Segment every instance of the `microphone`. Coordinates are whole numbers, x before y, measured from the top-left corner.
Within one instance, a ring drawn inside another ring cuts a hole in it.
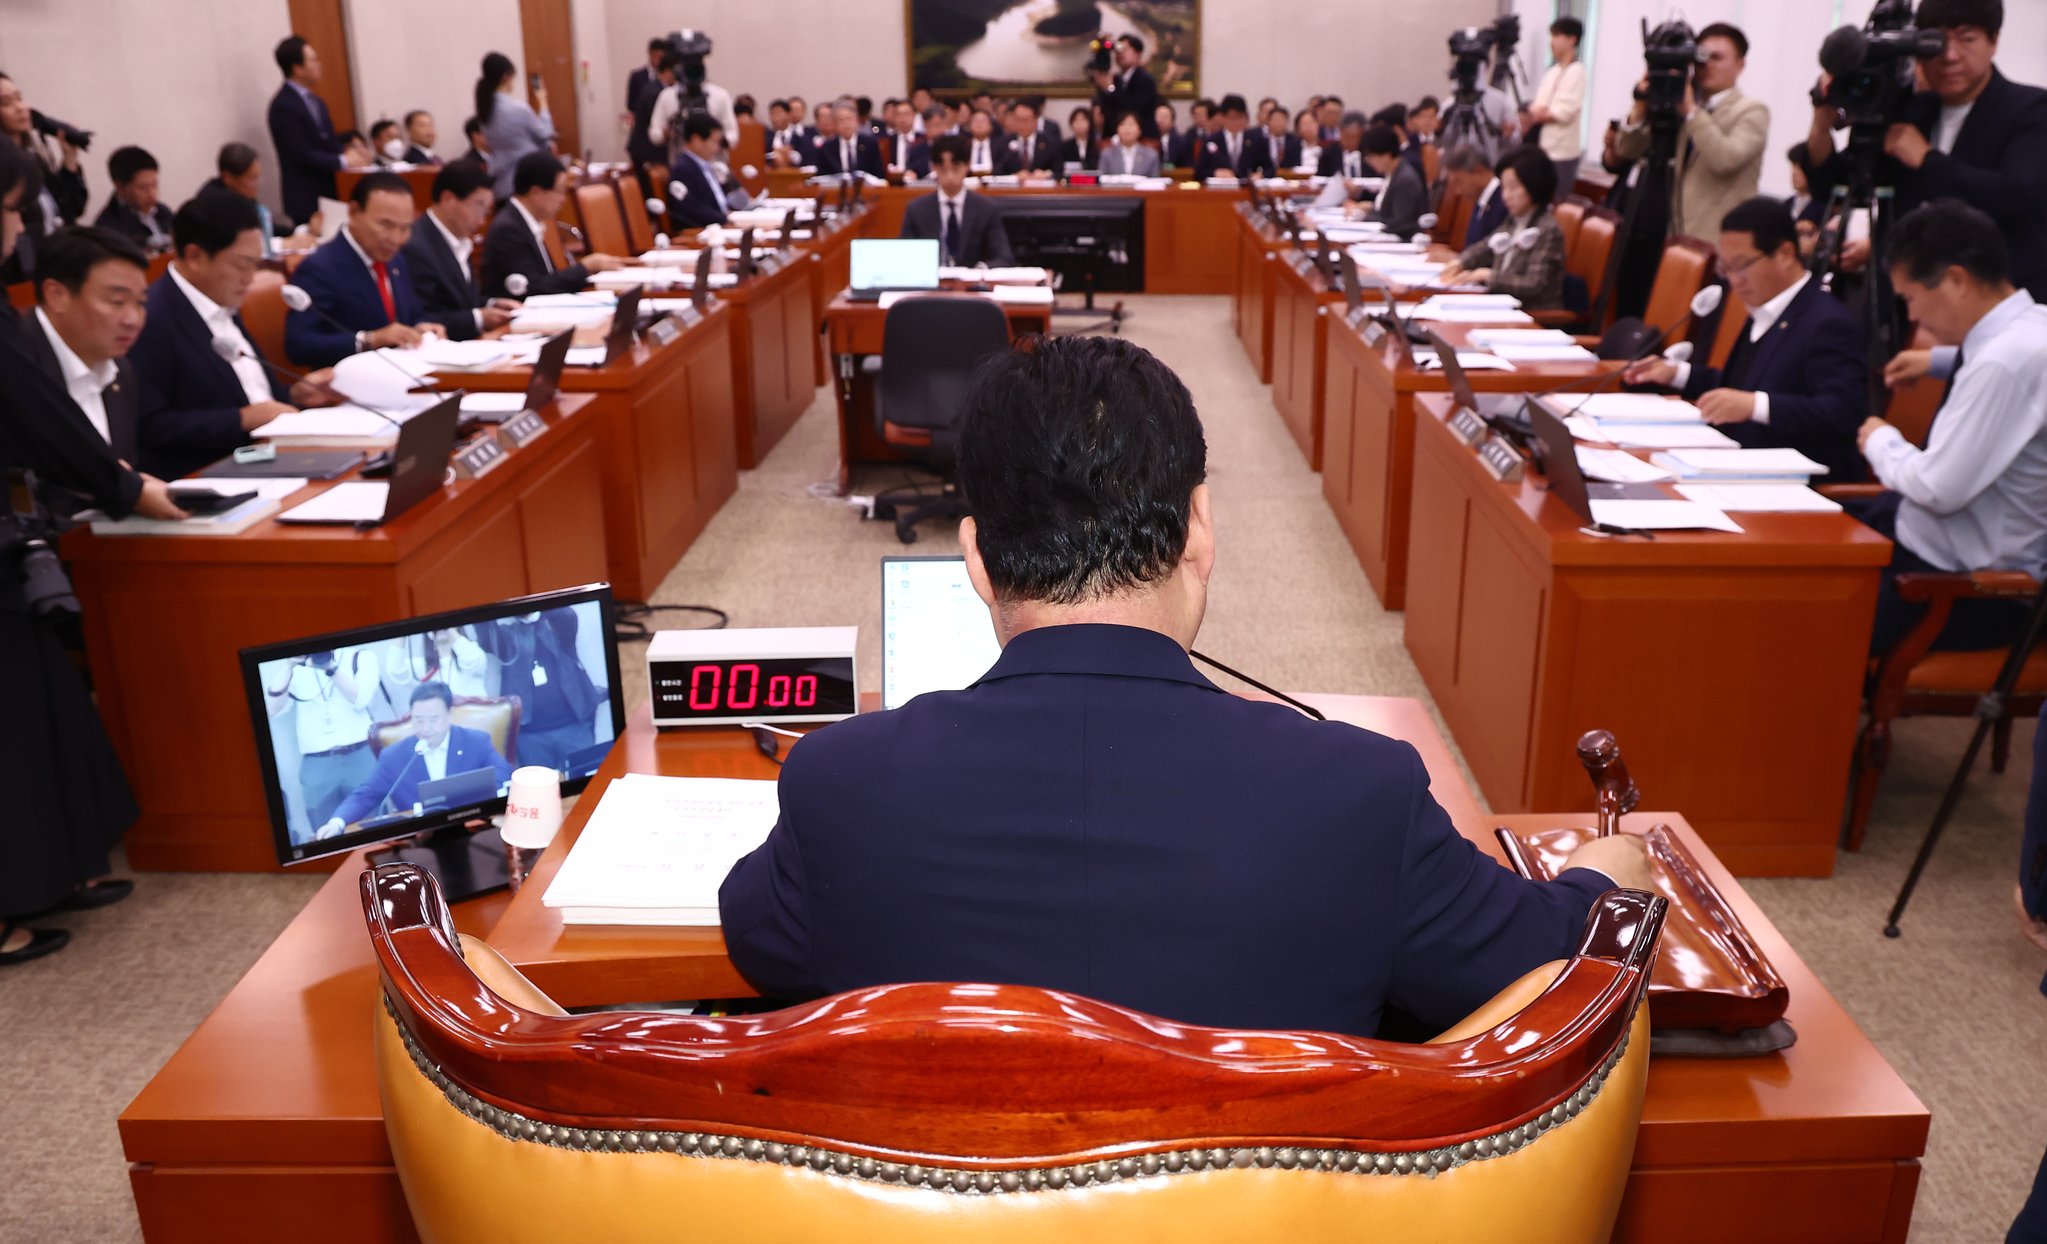
[[[310,312],[330,327],[349,335],[352,341],[360,330],[352,329],[318,306],[303,288],[288,283],[280,287],[282,300],[292,312]],[[383,363],[407,378],[407,391],[419,385],[419,378],[383,354],[379,348],[357,352],[373,354]],[[259,360],[266,366],[275,366],[266,360]]]
[[[615,297],[609,300],[577,293],[546,295],[552,298],[569,300],[572,304],[615,309],[617,302]],[[515,298],[525,298],[532,283],[523,273],[509,273],[505,278],[504,284],[508,294]]]
[[[1596,377],[1597,383],[1563,417],[1574,415],[1594,396],[1625,376],[1627,370],[1653,353],[1677,326],[1673,324],[1658,333],[1637,349],[1618,370]],[[1717,285],[1705,286],[1695,294],[1688,307],[1691,317],[1703,318],[1718,310],[1723,300],[1723,289]],[[1693,354],[1692,342],[1687,341],[1674,344],[1664,356],[1672,362],[1687,362]],[[1528,396],[1533,398],[1571,391],[1583,385],[1587,378],[1579,378],[1566,384],[1532,392]]]
[[[1853,72],[1862,66],[1867,56],[1869,40],[1859,27],[1844,25],[1830,32],[1822,42],[1818,59],[1823,70],[1836,79]]]

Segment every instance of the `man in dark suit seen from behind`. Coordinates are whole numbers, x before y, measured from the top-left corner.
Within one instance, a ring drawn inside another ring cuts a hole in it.
[[[1460,143],[1444,154],[1442,170],[1449,192],[1473,203],[1463,238],[1456,243],[1455,250],[1462,252],[1498,231],[1509,218],[1497,175],[1483,148],[1474,143]]]
[[[120,234],[142,248],[146,254],[162,253],[170,248],[173,211],[161,202],[158,162],[147,150],[136,146],[124,146],[111,153],[107,162],[113,189],[111,197],[94,222],[97,227]]]
[[[672,48],[666,39],[658,36],[649,39],[646,50],[646,63],[634,69],[629,75],[624,97],[624,115],[629,116],[638,111],[641,101],[656,96],[665,84],[657,81],[662,62],[671,56]]]
[[[502,300],[484,300],[472,261],[475,239],[492,209],[492,181],[487,171],[467,163],[445,166],[436,175],[432,189],[434,201],[413,229],[401,252],[409,266],[409,274],[424,317],[445,326],[451,340],[466,340],[508,324],[517,304]]]
[[[295,223],[307,223],[317,210],[320,197],[338,198],[335,173],[342,168],[367,166],[368,160],[347,161],[325,102],[312,90],[321,80],[321,64],[316,49],[300,36],[292,35],[278,43],[273,56],[285,80],[268,105],[268,126],[278,157],[284,211]]]
[[[1198,153],[1193,166],[1196,180],[1205,181],[1214,178],[1237,180],[1275,176],[1277,171],[1265,131],[1251,128],[1247,105],[1243,96],[1232,94],[1224,97],[1218,106],[1219,124]]]
[[[578,292],[592,274],[626,266],[623,258],[600,253],[587,254],[578,262],[557,264],[545,241],[555,231],[557,218],[567,197],[570,176],[557,157],[546,152],[533,152],[522,158],[514,169],[513,195],[493,217],[484,239],[480,268],[484,296],[495,298]],[[512,295],[507,282],[515,274],[524,278],[522,291]],[[686,135],[699,114],[693,114],[683,123]]]
[[[1024,180],[1049,181],[1055,178],[1060,166],[1058,143],[1046,140],[1035,104],[1028,100],[1020,100],[1012,105],[1004,120],[1010,134],[1008,145],[997,156],[995,170],[998,175],[1017,176]]]
[[[935,193],[912,200],[907,206],[898,235],[903,238],[940,240],[942,263],[949,265],[1003,267],[1015,263],[999,211],[990,200],[965,188],[968,167],[969,139],[962,135],[946,135],[931,143]]]
[[[816,142],[814,161],[819,175],[839,175],[857,171],[880,179],[885,171],[878,139],[860,120],[856,103],[841,99],[832,108],[833,133]]]
[[[1364,160],[1373,174],[1384,180],[1364,219],[1382,224],[1389,234],[1405,238],[1418,230],[1421,216],[1429,210],[1428,191],[1419,172],[1400,156],[1400,140],[1392,127],[1381,125],[1367,130],[1359,144]]]
[[[1057,337],[985,361],[963,402],[957,478],[975,513],[959,525],[967,572],[1003,651],[976,683],[813,731],[789,751],[779,777],[780,818],[760,848],[737,863],[721,889],[721,923],[733,963],[764,995],[792,1001],[897,981],[977,981],[1069,991],[1178,1021],[1215,1026],[1376,1034],[1389,1010],[1436,1031],[1456,1022],[1530,970],[1571,954],[1592,905],[1616,883],[1644,885],[1649,873],[1636,837],[1594,839],[1553,883],[1522,880],[1461,835],[1428,791],[1429,776],[1411,744],[1226,693],[1197,671],[1187,654],[1201,627],[1218,549],[1201,424],[1185,385],[1154,357],[1119,337]]]
[[[1887,157],[1878,164],[1877,185],[1896,187],[1895,219],[1936,198],[1954,198],[1989,214],[2001,229],[2009,245],[2016,283],[2039,301],[2047,301],[2047,132],[2047,89],[2010,82],[1994,65],[2004,14],[2003,0],[1922,0],[1916,16],[1919,27],[1944,30],[1946,41],[1942,55],[1920,64],[1920,74],[1933,88],[1912,96],[1902,122],[1889,128],[1884,145]],[[1836,154],[1832,131],[1839,119],[1837,110],[1823,104],[1816,107],[1809,142],[1812,157],[1811,192],[1821,202],[1829,201],[1834,185],[1847,179],[1852,168],[1848,155]],[[1868,243],[1860,240],[1844,251],[1844,258],[1857,265],[1868,262]]]
[[[685,227],[698,228],[724,224],[729,216],[732,205],[725,192],[716,163],[723,137],[722,128],[708,113],[694,112],[683,120],[682,142],[671,165],[669,184],[671,217]]]
[[[1143,138],[1161,138],[1156,110],[1161,102],[1156,82],[1144,65],[1146,44],[1134,33],[1118,36],[1112,56],[1112,68],[1093,74],[1097,87],[1097,102],[1101,108],[1104,128],[1113,133],[1118,118],[1126,112],[1138,115]]]
[[[145,316],[148,259],[133,241],[108,229],[71,225],[45,237],[37,244],[34,278],[36,309],[21,329],[22,344],[48,377],[64,387],[100,439],[123,461],[135,463],[139,384],[127,356],[141,331]],[[91,505],[87,497],[41,482],[38,491],[53,511],[67,517]]]
[[[130,355],[140,380],[137,465],[164,478],[185,477],[250,442],[252,430],[298,408],[332,404],[340,399],[327,386],[332,371],[319,370],[292,382],[270,368],[241,319],[240,310],[263,263],[262,222],[252,199],[223,189],[206,191],[181,206],[173,221],[174,259],[147,293],[147,321]]]
[[[1757,196],[1727,213],[1718,240],[1719,268],[1747,311],[1747,321],[1723,368],[1672,362],[1658,357],[1634,364],[1625,375],[1629,383],[1671,386],[1699,407],[1705,419],[1744,447],[1792,448],[1830,468],[1825,483],[1857,482],[1867,477],[1867,468],[1857,445],[1857,433],[1868,412],[1868,366],[1866,338],[1851,312],[1811,277],[1800,257],[1795,223],[1784,200]]]
[[[302,260],[289,280],[311,298],[311,308],[286,314],[285,350],[292,361],[302,367],[330,367],[351,354],[390,346],[415,347],[429,325],[413,289],[401,254],[417,216],[409,183],[399,174],[381,171],[364,174],[352,190],[350,218],[336,236]]]

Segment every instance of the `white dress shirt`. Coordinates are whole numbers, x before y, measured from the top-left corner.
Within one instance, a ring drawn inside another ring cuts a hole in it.
[[[289,675],[288,694],[295,703],[296,733],[302,756],[366,742],[372,724],[368,708],[378,687],[380,666],[375,653],[366,648],[336,650],[337,668],[350,672],[356,690],[353,697],[343,693],[333,676],[306,665],[294,665]]]
[[[1341,161],[1340,170],[1344,176],[1351,178],[1361,178],[1364,174],[1364,170],[1361,150],[1341,151]]]
[[[988,139],[974,139],[972,143],[969,165],[972,169],[993,169],[992,141]]]
[[[474,278],[469,261],[474,244],[472,239],[457,237],[440,219],[435,211],[429,208],[424,214],[439,232],[450,249],[465,279],[473,284]],[[473,319],[479,332],[483,330],[484,319],[482,308],[472,309]]]
[[[180,270],[178,263],[174,262],[167,269],[174,283],[204,322],[215,341],[227,343],[236,352],[230,364],[242,386],[247,403],[251,405],[275,400],[268,373],[251,342],[237,325],[232,313],[216,303],[190,283]]]
[[[417,740],[414,755],[421,763],[426,773],[426,781],[440,781],[447,775],[450,733],[443,735],[438,744],[429,744],[423,740]]]
[[[1749,313],[1751,322],[1748,338],[1751,345],[1761,342],[1768,331],[1774,327],[1789,305],[1812,279],[1808,272],[1779,294]],[[1759,390],[1754,392],[1754,407],[1749,421],[1767,426],[1770,418],[1769,395]],[[1678,374],[1674,379],[1675,387],[1681,390],[1687,386],[1692,372],[1692,363],[1678,364]]]
[[[2028,292],[2020,289],[1984,316],[1963,339],[1961,365],[1924,450],[1912,446],[1895,427],[1883,426],[1870,435],[1863,449],[1879,482],[1902,495],[1896,526],[1897,539],[1920,558],[1951,572],[2011,568],[2038,575],[2047,567],[2047,400],[2047,321]]]
[[[1568,64],[1552,64],[1545,73],[1537,90],[1535,105],[1549,109],[1552,118],[1542,124],[1539,140],[1540,149],[1553,161],[1565,161],[1581,158],[1584,152],[1580,121],[1586,89],[1585,69],[1581,62],[1575,60]]]
[[[48,339],[59,365],[67,391],[101,437],[111,443],[109,424],[104,403],[104,392],[117,378],[117,363],[113,360],[107,360],[96,366],[88,366],[62,338],[40,307],[36,307],[35,317]]]
[[[521,201],[515,197],[510,202],[534,238],[539,248],[547,271],[552,272],[556,269],[547,246],[547,226],[536,220]]]

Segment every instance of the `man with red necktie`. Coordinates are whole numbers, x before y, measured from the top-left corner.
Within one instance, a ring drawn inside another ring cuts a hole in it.
[[[340,232],[301,263],[290,280],[311,298],[311,308],[287,315],[285,337],[286,355],[301,368],[329,367],[353,353],[390,346],[416,346],[424,330],[444,331],[425,320],[400,252],[410,237],[416,214],[409,184],[396,173],[380,172],[364,175],[354,187],[349,222]]]

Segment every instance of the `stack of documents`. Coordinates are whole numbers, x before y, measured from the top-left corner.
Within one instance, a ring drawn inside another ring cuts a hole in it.
[[[249,433],[253,438],[269,441],[281,448],[362,448],[390,445],[396,441],[397,425],[414,412],[402,412],[389,416],[351,404],[307,409],[283,414]]]
[[[510,351],[497,341],[481,339],[458,341],[435,336],[424,339],[415,352],[421,361],[430,364],[436,371],[479,371],[495,367],[510,361]]]
[[[1573,415],[1603,423],[1625,422],[1650,424],[1701,423],[1704,417],[1698,407],[1681,399],[1646,393],[1596,393],[1582,397],[1569,394],[1551,395],[1543,399],[1545,405],[1558,416]]]
[[[1442,293],[1433,295],[1404,312],[1410,319],[1423,319],[1447,323],[1502,324],[1527,324],[1533,322],[1532,317],[1519,310],[1519,301],[1510,295]]]
[[[718,891],[734,863],[760,845],[779,817],[774,781],[668,777],[629,773],[605,786],[600,801],[543,898],[543,905],[560,910],[563,924],[716,926],[719,922]]]
[[[1499,356],[1482,352],[1456,351],[1455,356],[1460,366],[1467,371],[1516,371],[1514,364]],[[1417,346],[1413,352],[1413,361],[1418,370],[1439,369],[1442,365],[1441,359],[1432,346]]]
[[[508,337],[500,340],[510,351],[510,361],[522,365],[531,366],[537,364],[540,353],[545,344],[546,336],[529,336],[516,338]],[[607,353],[607,347],[603,345],[581,346],[572,345],[565,357],[565,366],[598,366],[604,363]]]
[[[1654,455],[1654,462],[1670,470],[1681,481],[1705,484],[1747,482],[1805,485],[1813,475],[1828,473],[1827,467],[1791,448],[1738,448],[1734,449],[1676,449]]]
[[[388,504],[389,482],[384,480],[356,480],[342,482],[284,513],[280,518],[303,522],[338,523],[376,523],[384,517]]]
[[[1637,530],[1714,530],[1740,534],[1745,530],[1719,509],[1693,500],[1592,500],[1590,504],[1594,521],[1606,525]]]
[[[1054,291],[1049,285],[994,285],[988,295],[999,303],[1027,305],[1050,306],[1054,304]]]
[[[1672,478],[1671,472],[1624,451],[1577,445],[1575,452],[1580,471],[1589,479],[1622,484],[1665,482]]]
[[[615,309],[610,306],[549,306],[531,309],[523,309],[513,314],[509,325],[513,332],[547,334],[565,328],[600,327],[609,323]]]
[[[1680,484],[1676,491],[1689,500],[1718,508],[1724,511],[1756,512],[1835,513],[1843,509],[1839,504],[1802,485],[1759,483],[1734,484]]]
[[[1559,362],[1580,363],[1596,361],[1596,355],[1578,344],[1572,336],[1559,330],[1536,328],[1475,328],[1468,333],[1468,340],[1476,347],[1490,350],[1503,358],[1516,362]]]
[[[1704,423],[1657,423],[1588,419],[1580,414],[1565,418],[1566,427],[1576,439],[1636,449],[1738,449],[1737,443],[1720,431]]]
[[[1005,267],[973,268],[953,266],[940,266],[939,279],[973,283],[984,283],[994,285],[1040,285],[1049,283],[1049,271],[1041,267]]]
[[[506,415],[519,413],[526,409],[524,392],[481,392],[477,393],[463,393],[459,408],[464,415],[498,414]]]

